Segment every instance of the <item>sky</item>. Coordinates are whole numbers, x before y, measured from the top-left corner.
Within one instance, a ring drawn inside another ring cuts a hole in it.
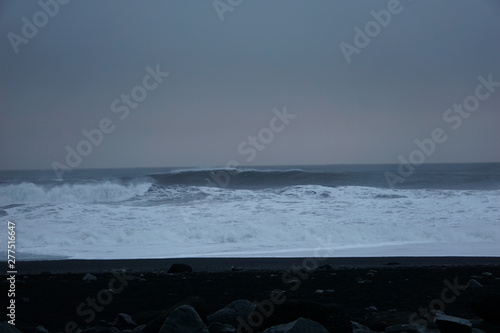
[[[500,162],[500,2],[493,0],[403,0],[365,1],[231,0],[201,1],[59,0],[23,1],[8,0],[0,2],[0,169],[23,169],[210,166],[241,165],[284,165],[374,163],[397,163]]]

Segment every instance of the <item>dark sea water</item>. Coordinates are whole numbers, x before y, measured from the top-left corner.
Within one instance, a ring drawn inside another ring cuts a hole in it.
[[[412,167],[396,165],[346,165],[259,167],[232,169],[192,168],[74,170],[58,180],[52,171],[0,171],[0,215],[2,219],[17,222],[19,250],[27,258],[45,258],[49,256],[79,258],[118,258],[196,256],[277,256],[308,255],[319,246],[330,251],[332,256],[378,254],[393,255],[499,255],[500,228],[500,163],[478,164],[431,164]]]

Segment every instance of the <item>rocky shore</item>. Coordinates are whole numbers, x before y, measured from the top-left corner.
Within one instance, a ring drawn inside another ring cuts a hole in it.
[[[132,268],[78,272],[40,272],[16,275],[16,314],[15,327],[5,322],[0,325],[0,332],[44,333],[48,332],[127,333],[206,332],[358,332],[455,332],[500,332],[500,264],[411,266],[389,261],[382,265],[348,267],[300,262],[289,269],[249,269],[237,266],[215,271],[200,271],[181,261],[168,267],[154,267],[149,270]],[[3,318],[9,319],[7,310],[2,306]],[[1,288],[6,292],[7,282],[4,277]]]

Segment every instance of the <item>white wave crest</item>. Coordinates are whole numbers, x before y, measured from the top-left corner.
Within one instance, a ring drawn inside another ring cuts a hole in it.
[[[129,199],[145,193],[149,188],[151,184],[146,183],[125,185],[109,182],[97,182],[99,183],[77,184],[65,184],[54,186],[39,185],[32,183],[13,184],[0,186],[0,205],[17,204],[23,203],[28,204],[55,203],[74,203],[117,202]]]

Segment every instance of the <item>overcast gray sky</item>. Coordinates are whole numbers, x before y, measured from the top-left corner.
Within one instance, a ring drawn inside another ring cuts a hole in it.
[[[219,0],[217,10],[212,1],[180,1],[74,0],[66,4],[45,0],[45,11],[37,1],[10,1],[0,3],[0,169],[50,168],[54,161],[66,165],[67,147],[86,151],[84,130],[97,129],[104,118],[112,132],[96,135],[89,154],[81,157],[78,167],[221,166],[232,160],[244,165],[366,163],[399,163],[398,156],[408,157],[417,147],[414,141],[430,138],[435,127],[443,130],[446,140],[437,144],[424,162],[500,162],[500,84],[479,88],[482,98],[473,97],[482,77],[500,83],[500,1],[437,0],[401,1],[399,5],[393,0],[375,1]],[[358,36],[357,52],[346,57],[340,45],[356,47],[356,27],[371,35],[369,43]],[[269,122],[286,107],[286,113],[297,116],[285,124],[276,120],[272,129]],[[134,91],[140,101],[135,108],[127,107],[121,96]],[[142,86],[148,68],[169,73],[168,77],[146,78],[147,90]],[[468,100],[474,112],[445,111]],[[259,150],[247,139],[260,133],[266,142],[258,141]],[[379,24],[371,11],[379,13]]]

